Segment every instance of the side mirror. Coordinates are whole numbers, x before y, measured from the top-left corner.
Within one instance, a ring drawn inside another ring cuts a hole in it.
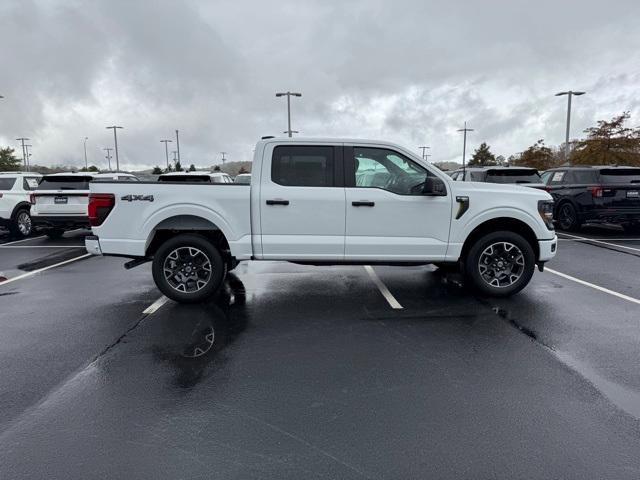
[[[423,191],[423,195],[430,196],[446,196],[447,193],[446,188],[444,181],[437,177],[428,176],[425,181]]]

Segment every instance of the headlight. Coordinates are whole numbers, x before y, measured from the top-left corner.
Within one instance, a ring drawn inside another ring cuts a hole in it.
[[[543,221],[549,230],[554,230],[553,219],[553,210],[554,202],[549,200],[539,200],[538,203],[538,211]]]

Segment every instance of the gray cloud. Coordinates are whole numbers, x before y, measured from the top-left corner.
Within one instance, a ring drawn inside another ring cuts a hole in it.
[[[614,1],[604,6],[594,1],[571,2],[527,1],[462,2],[353,0],[259,2],[129,1],[8,0],[0,5],[1,57],[3,71],[0,86],[0,144],[15,145],[18,135],[32,138],[35,163],[82,163],[82,139],[88,135],[92,163],[102,162],[102,147],[111,146],[112,139],[104,127],[116,123],[125,127],[120,136],[122,162],[134,168],[164,163],[161,138],[172,138],[175,128],[180,128],[183,160],[203,166],[214,163],[224,149],[232,159],[249,159],[253,143],[261,135],[279,133],[286,129],[285,104],[273,95],[278,89],[301,89],[304,97],[293,102],[293,126],[304,134],[387,138],[413,147],[430,143],[434,160],[460,159],[461,141],[457,130],[465,120],[476,130],[470,137],[471,148],[485,140],[504,156],[521,150],[541,137],[551,144],[562,142],[565,104],[552,94],[568,88],[586,89],[590,94],[575,100],[573,135],[598,120],[628,109],[640,125],[640,107],[636,92],[640,73],[640,37],[635,24],[640,12],[637,1]]]

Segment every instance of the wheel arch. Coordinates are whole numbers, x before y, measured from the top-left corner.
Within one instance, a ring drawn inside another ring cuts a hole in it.
[[[526,223],[518,219],[507,217],[500,217],[487,220],[475,227],[467,237],[462,248],[460,258],[465,259],[472,245],[480,238],[486,234],[497,231],[510,231],[521,235],[531,246],[535,254],[537,260],[540,254],[538,240],[536,235],[532,228]]]
[[[18,212],[22,209],[27,209],[30,213],[31,203],[25,201],[21,201],[15,206],[14,207],[11,216],[11,220],[14,221],[16,217]]]

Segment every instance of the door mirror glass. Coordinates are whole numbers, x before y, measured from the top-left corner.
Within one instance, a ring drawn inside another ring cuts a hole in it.
[[[446,187],[444,181],[437,177],[428,176],[425,181],[423,189],[423,194],[429,196],[446,196]]]

